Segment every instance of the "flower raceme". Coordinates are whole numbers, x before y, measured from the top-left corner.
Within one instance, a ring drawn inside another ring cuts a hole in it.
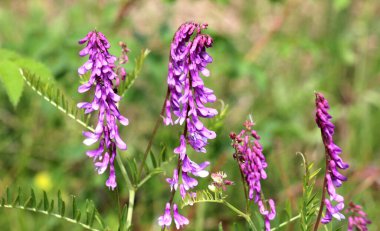
[[[193,177],[207,177],[209,173],[205,169],[209,164],[208,160],[198,165],[189,158],[187,150],[187,143],[197,152],[205,153],[208,140],[216,137],[215,132],[207,129],[199,118],[211,118],[218,114],[216,109],[205,107],[205,104],[215,102],[216,97],[211,89],[205,87],[201,75],[208,77],[210,73],[206,66],[212,62],[212,58],[205,50],[212,46],[213,39],[208,35],[201,32],[207,28],[207,24],[200,24],[189,22],[181,25],[175,34],[171,45],[167,79],[169,95],[165,102],[165,114],[163,121],[165,125],[181,124],[185,123],[183,133],[180,137],[180,145],[174,149],[174,153],[178,154],[179,162],[178,168],[173,171],[173,177],[166,180],[170,185],[171,191],[176,191],[179,189],[181,197],[184,198],[189,190],[198,185],[198,181]],[[177,222],[181,224],[188,224],[188,222],[179,222],[186,219],[176,219],[177,206],[173,207],[176,226],[178,228]],[[163,223],[159,221],[160,226],[168,226]],[[173,122],[173,114],[176,118]]]
[[[115,72],[115,62],[117,58],[108,52],[110,45],[106,38],[101,32],[95,31],[91,31],[83,39],[79,41],[79,45],[87,42],[86,47],[79,52],[80,56],[89,56],[89,58],[78,70],[79,75],[83,75],[87,72],[91,72],[89,80],[78,88],[78,93],[83,93],[89,91],[92,87],[94,90],[94,97],[92,102],[84,102],[78,103],[78,107],[84,109],[86,114],[94,111],[98,111],[98,121],[94,132],[87,131],[83,133],[86,138],[83,143],[89,146],[99,141],[98,149],[87,151],[87,155],[93,159],[96,170],[100,174],[104,173],[109,168],[109,177],[105,185],[113,190],[117,186],[114,166],[114,162],[116,155],[116,148],[123,150],[127,149],[126,145],[119,135],[119,131],[117,121],[125,126],[128,125],[128,119],[121,115],[116,104],[120,101],[120,96],[113,91],[115,83],[120,80]]]
[[[325,147],[326,155],[326,168],[325,181],[326,189],[330,197],[331,199],[325,198],[324,203],[326,207],[326,211],[325,215],[320,222],[327,224],[331,221],[333,217],[339,220],[344,219],[344,215],[340,213],[344,207],[344,199],[342,195],[337,194],[335,187],[340,187],[342,184],[342,182],[347,180],[346,177],[339,173],[338,169],[346,169],[350,166],[342,160],[340,156],[342,151],[333,141],[334,130],[334,126],[331,121],[332,116],[328,113],[329,107],[330,109],[328,102],[321,93],[316,93],[316,117],[315,119],[318,126],[321,130],[322,139]],[[336,204],[334,206],[333,203],[335,200]]]
[[[359,230],[363,231],[367,231],[368,229],[367,225],[371,224],[371,221],[367,218],[367,214],[365,213],[360,205],[357,205],[352,202],[350,202],[348,209],[345,211],[351,215],[348,218],[348,231],[353,231],[355,227]]]
[[[171,211],[171,207],[170,203],[167,203],[166,205],[164,214],[158,218],[158,224],[163,227],[167,227],[166,228],[170,227],[172,220]],[[179,229],[183,226],[189,224],[189,220],[185,217],[178,213],[178,208],[176,204],[173,204],[173,212],[174,222],[176,226],[177,229]]]
[[[215,109],[205,107],[205,104],[215,102],[216,98],[212,90],[204,86],[204,83],[200,76],[200,72],[204,76],[209,76],[210,72],[206,67],[212,60],[211,56],[206,52],[206,48],[211,47],[213,41],[211,37],[205,34],[201,34],[201,30],[208,26],[204,24],[184,23],[177,31],[174,37],[171,45],[171,49],[167,82],[170,96],[165,102],[166,108],[164,121],[165,125],[173,124],[172,113],[178,118],[173,122],[180,125],[186,120],[187,128],[187,140],[194,149],[199,152],[206,152],[207,139],[214,139],[216,136],[215,132],[208,130],[199,119],[199,117],[206,118],[214,117],[217,113]],[[197,32],[194,38],[191,42],[190,40],[194,32]]]
[[[235,150],[234,158],[238,161],[240,170],[249,189],[248,196],[249,199],[254,201],[258,205],[260,213],[264,216],[265,224],[265,229],[270,231],[270,220],[274,219],[276,215],[275,202],[271,199],[268,200],[269,210],[266,209],[262,197],[261,184],[261,180],[267,179],[267,175],[265,169],[267,165],[266,159],[262,152],[263,148],[259,142],[260,138],[256,131],[251,128],[255,124],[249,120],[244,123],[245,128],[237,135],[233,132],[229,135],[232,140],[232,146]]]

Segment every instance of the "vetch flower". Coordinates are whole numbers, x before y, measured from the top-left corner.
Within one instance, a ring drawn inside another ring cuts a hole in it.
[[[326,189],[330,197],[330,199],[325,199],[324,203],[326,207],[326,211],[325,215],[322,219],[321,222],[325,224],[330,222],[333,217],[339,220],[346,218],[341,213],[344,207],[344,199],[342,195],[337,194],[335,187],[340,187],[342,184],[342,182],[347,180],[346,177],[339,173],[338,169],[346,169],[350,166],[342,160],[340,156],[342,150],[333,142],[334,128],[335,128],[331,121],[332,116],[328,113],[329,107],[330,109],[328,102],[321,93],[316,93],[316,116],[315,120],[317,125],[320,129],[323,142],[325,147],[326,157],[326,168],[325,181]],[[335,202],[334,204],[331,202]]]
[[[274,219],[276,215],[275,204],[273,200],[271,199],[268,200],[270,210],[266,210],[262,197],[261,180],[268,178],[264,168],[267,168],[267,164],[266,159],[262,152],[263,150],[262,146],[259,141],[260,137],[255,130],[252,129],[252,126],[255,126],[253,122],[247,120],[244,124],[245,129],[244,129],[238,134],[231,132],[230,137],[232,140],[232,147],[236,150],[233,156],[237,161],[239,165],[240,169],[245,181],[249,188],[248,194],[248,198],[254,201],[258,205],[260,213],[264,216],[265,226],[265,230],[270,230],[270,220]]]
[[[262,200],[259,200],[258,203],[260,213],[264,216],[264,220],[265,228],[266,231],[270,231],[271,230],[270,225],[270,221],[274,219],[276,215],[275,202],[271,199],[269,199],[268,202],[270,210],[269,211],[266,209],[264,204]]]
[[[170,185],[171,190],[177,190],[179,186],[180,194],[183,200],[190,189],[194,188],[199,183],[195,177],[207,177],[209,173],[205,168],[209,165],[208,161],[198,164],[192,161],[189,157],[187,147],[188,143],[197,152],[206,152],[206,147],[209,139],[214,139],[216,136],[215,132],[210,130],[205,127],[200,118],[210,118],[216,116],[218,111],[205,105],[216,101],[216,97],[211,89],[205,87],[201,76],[209,77],[210,73],[206,66],[212,62],[212,58],[205,50],[212,46],[213,40],[209,35],[201,33],[208,25],[189,22],[181,25],[178,29],[173,38],[171,45],[167,79],[168,89],[168,95],[165,104],[163,121],[165,125],[184,124],[185,129],[183,133],[180,137],[180,145],[174,149],[174,153],[178,154],[179,162],[177,170],[173,172],[173,177],[166,180]],[[187,219],[181,216],[177,215],[177,208],[175,205],[174,219],[175,219],[177,228],[189,223]]]
[[[348,231],[353,231],[355,227],[356,228],[359,230],[363,231],[367,231],[368,229],[367,225],[371,224],[371,221],[367,218],[367,214],[365,213],[360,205],[357,205],[352,202],[350,202],[348,209],[345,211],[351,215],[348,218]]]
[[[187,225],[189,224],[189,220],[185,217],[178,213],[178,209],[176,204],[174,204],[173,207],[173,215],[175,224],[177,229],[180,229],[182,226]]]
[[[118,77],[115,72],[115,62],[117,59],[108,52],[110,45],[107,39],[101,32],[95,31],[91,31],[84,38],[79,41],[79,44],[87,43],[85,48],[79,52],[80,56],[89,56],[89,58],[78,70],[79,75],[83,75],[87,72],[91,72],[89,80],[78,88],[78,93],[84,93],[94,88],[94,97],[92,102],[84,102],[78,103],[78,107],[84,109],[86,114],[90,113],[94,111],[98,111],[98,122],[93,132],[87,131],[82,133],[86,137],[83,143],[89,146],[99,141],[98,149],[87,151],[87,155],[93,159],[95,167],[99,174],[104,173],[109,168],[109,177],[105,184],[113,190],[117,186],[114,166],[114,162],[116,155],[116,147],[124,151],[127,147],[121,138],[119,132],[117,121],[124,126],[128,125],[128,119],[121,115],[116,104],[120,101],[120,96],[113,91]]]
[[[213,173],[212,172],[211,177],[213,181],[208,187],[211,191],[215,192],[217,188],[218,189],[223,189],[224,192],[226,190],[226,186],[232,185],[233,183],[232,181],[224,179],[227,178],[227,174],[221,171],[219,172]]]
[[[164,122],[166,125],[173,124],[172,113],[178,118],[173,123],[180,124],[186,121],[187,130],[185,138],[192,147],[198,152],[206,152],[205,145],[206,147],[208,139],[214,139],[216,136],[215,132],[208,130],[199,119],[199,117],[206,118],[214,117],[218,113],[215,109],[206,107],[205,104],[215,102],[216,98],[212,90],[204,86],[204,83],[200,75],[208,77],[210,73],[206,66],[213,61],[211,57],[206,51],[206,48],[212,47],[213,39],[208,35],[201,33],[202,29],[206,28],[207,24],[184,23],[177,31],[173,39],[171,46],[168,75],[167,81],[170,95],[165,103],[165,113]],[[196,34],[193,40],[190,39],[195,31]]]
[[[243,130],[237,135],[231,132],[230,137],[232,140],[232,145],[235,149],[234,159],[237,159],[240,168],[245,178],[246,182],[249,187],[249,199],[254,199],[255,203],[259,201],[261,197],[261,180],[267,178],[267,173],[266,175],[265,169],[267,166],[266,159],[262,152],[262,147],[259,142],[260,138],[257,134],[255,130],[251,130],[254,123],[250,121],[246,121],[243,125],[247,128]]]
[[[171,190],[172,192],[173,188],[175,190],[177,190],[178,186],[178,171],[179,170],[175,169],[173,171],[173,178],[167,178],[166,181],[170,184]]]
[[[167,203],[166,206],[164,214],[158,218],[158,224],[162,227],[170,227],[172,221],[171,212],[171,208],[170,203]]]

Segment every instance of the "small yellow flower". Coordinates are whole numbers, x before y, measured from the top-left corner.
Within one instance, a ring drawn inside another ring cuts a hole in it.
[[[34,183],[36,187],[43,190],[48,191],[52,188],[52,181],[50,176],[48,172],[43,171],[38,173],[37,174],[34,178]]]

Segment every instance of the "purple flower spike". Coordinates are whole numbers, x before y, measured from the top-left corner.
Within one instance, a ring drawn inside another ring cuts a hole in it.
[[[243,130],[237,135],[231,132],[230,137],[232,140],[232,145],[235,149],[234,157],[238,160],[240,168],[242,172],[245,177],[246,182],[249,187],[249,199],[254,199],[255,203],[259,202],[261,195],[261,180],[266,179],[267,175],[265,169],[267,166],[266,159],[262,152],[262,147],[259,141],[260,138],[255,131],[250,128],[255,124],[247,120],[244,124],[247,130]]]
[[[168,76],[167,80],[170,96],[165,103],[165,113],[164,122],[166,125],[173,124],[172,113],[178,118],[173,123],[180,124],[186,121],[187,127],[187,140],[196,152],[206,152],[207,139],[214,139],[216,136],[215,132],[208,130],[199,119],[199,117],[206,118],[214,117],[217,113],[216,109],[205,107],[205,104],[215,102],[216,98],[211,89],[205,87],[201,75],[205,76],[209,76],[209,71],[206,67],[212,60],[211,56],[206,52],[206,48],[211,47],[213,42],[210,36],[201,33],[201,30],[206,28],[206,25],[202,25],[194,23],[184,23],[177,31],[173,39],[171,46],[171,52],[170,56]],[[190,39],[195,31],[196,34],[193,40]]]
[[[173,207],[173,215],[175,224],[177,229],[180,229],[182,226],[187,225],[189,224],[189,220],[185,217],[183,216],[178,213],[178,209],[176,204],[174,204]]]
[[[98,111],[98,122],[94,132],[87,131],[83,133],[86,138],[83,143],[89,146],[99,141],[98,149],[87,151],[87,155],[94,159],[94,164],[98,174],[103,174],[109,167],[109,177],[106,182],[106,186],[113,190],[117,186],[114,165],[114,160],[116,156],[116,147],[123,150],[128,149],[123,140],[120,138],[118,126],[116,121],[125,126],[128,125],[128,119],[121,115],[116,105],[120,100],[120,96],[115,93],[113,89],[117,83],[118,78],[114,70],[115,66],[116,57],[112,56],[108,51],[110,44],[102,33],[95,31],[87,33],[86,37],[78,42],[81,44],[87,43],[86,47],[79,52],[80,56],[89,56],[89,60],[78,69],[78,74],[83,75],[87,72],[91,72],[89,80],[78,88],[78,93],[83,93],[89,91],[92,87],[94,90],[94,97],[92,102],[84,102],[78,103],[78,107],[84,109],[86,114],[94,111]]]
[[[242,173],[249,188],[248,196],[250,200],[254,199],[254,202],[258,205],[260,213],[264,216],[265,226],[265,230],[270,230],[270,221],[274,219],[276,215],[275,204],[273,200],[271,199],[268,200],[270,210],[266,209],[263,201],[261,195],[261,180],[267,178],[267,173],[266,175],[265,169],[267,165],[266,159],[262,152],[263,148],[259,142],[260,138],[256,131],[251,128],[255,124],[251,121],[246,121],[244,124],[245,129],[243,129],[237,136],[234,132],[230,133],[230,137],[232,140],[232,147],[235,149],[234,158],[238,161],[241,172]]]
[[[371,222],[367,217],[367,215],[363,210],[361,206],[357,205],[352,202],[351,201],[348,208],[346,211],[346,212],[351,214],[350,215],[348,219],[348,231],[353,231],[356,226],[357,230],[364,231],[368,231],[368,229],[367,225],[371,224]]]
[[[346,218],[340,213],[344,207],[344,197],[336,193],[335,187],[340,187],[342,184],[342,182],[347,180],[346,177],[339,173],[338,169],[346,169],[350,166],[347,163],[343,162],[340,156],[342,150],[333,142],[334,128],[335,128],[331,121],[332,117],[328,112],[329,108],[330,108],[328,102],[321,93],[316,93],[316,116],[315,120],[318,126],[321,130],[321,134],[323,142],[325,147],[326,153],[326,164],[327,162],[325,179],[326,185],[326,189],[331,199],[325,199],[324,201],[326,209],[325,217],[322,218],[321,222],[325,224],[330,222],[333,217],[339,220]],[[331,204],[335,201],[336,205]]]
[[[165,104],[163,121],[165,125],[181,124],[185,123],[185,128],[183,133],[180,138],[180,145],[174,149],[174,153],[178,154],[179,162],[178,168],[174,170],[173,177],[167,179],[171,189],[175,191],[179,189],[181,197],[185,198],[189,191],[198,185],[198,181],[193,177],[206,177],[210,173],[205,169],[209,164],[208,160],[198,165],[189,158],[187,151],[187,143],[197,152],[206,152],[206,147],[209,139],[214,139],[216,136],[215,132],[210,130],[205,127],[200,118],[211,118],[218,114],[215,109],[206,107],[205,105],[216,101],[216,97],[211,89],[205,87],[201,76],[209,77],[210,73],[206,66],[213,61],[211,57],[205,50],[212,46],[213,40],[209,35],[202,34],[202,30],[207,28],[207,24],[189,23],[182,24],[175,34],[171,45],[168,72],[167,80],[168,88],[168,95]],[[178,206],[174,205],[174,217],[177,229],[178,228],[189,223],[187,219],[178,214],[177,207]]]
[[[170,203],[167,203],[166,206],[164,214],[158,218],[158,224],[162,227],[168,227],[166,228],[170,227],[172,221],[171,212],[171,208]]]

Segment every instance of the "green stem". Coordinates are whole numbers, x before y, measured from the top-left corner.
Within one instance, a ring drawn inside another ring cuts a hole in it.
[[[246,213],[249,213],[249,204],[248,189],[246,182],[244,178],[244,175],[240,167],[239,163],[238,162],[239,169],[241,176],[242,183],[244,188],[245,201],[246,207]]]
[[[246,220],[250,227],[250,230],[257,231],[256,227],[255,227],[253,222],[250,217],[250,216],[241,211],[234,206],[228,202],[222,199],[217,199],[213,200],[207,200],[195,201],[192,203],[214,203],[223,204],[236,213],[240,216],[244,218]]]
[[[130,188],[134,188],[134,187],[130,181],[128,177],[128,175],[123,163],[119,154],[117,154],[116,157],[117,163],[121,171],[123,177],[129,189]]]
[[[249,216],[238,209],[226,201],[225,200],[221,200],[223,201],[221,202],[233,211],[244,218],[247,222],[249,225],[251,229],[251,230],[256,231],[257,231],[257,230],[252,221],[250,217],[251,216]]]
[[[169,97],[170,93],[169,88],[167,90],[165,99],[161,109],[160,115],[157,120],[154,128],[151,134],[151,136],[148,144],[144,154],[143,159],[141,163],[138,171],[137,180],[139,181],[145,164],[147,157],[151,149],[151,148],[153,141],[158,129],[160,126],[162,122],[162,118],[161,117],[163,116],[165,109],[165,105],[166,101]]]
[[[135,198],[135,191],[136,193],[135,189],[131,189],[130,191],[129,189],[129,203],[127,213],[127,219],[126,221],[128,231],[131,228],[132,224],[132,218],[134,206]]]
[[[317,218],[315,223],[314,230],[315,231],[319,230],[318,229],[319,224],[321,220],[323,210],[325,202],[326,192],[326,186],[327,182],[326,178],[326,174],[328,174],[328,168],[327,170],[328,164],[328,158],[326,153],[326,168],[324,177],[323,186],[322,196],[319,210]]]
[[[271,231],[274,231],[294,221],[300,218],[301,216],[301,214],[298,214],[298,215],[292,218],[287,221],[282,223],[276,227],[271,229]]]

